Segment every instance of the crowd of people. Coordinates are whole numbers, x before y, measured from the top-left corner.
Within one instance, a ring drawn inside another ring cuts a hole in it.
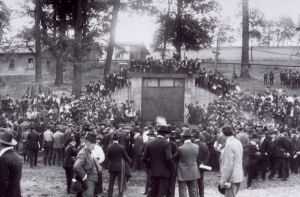
[[[198,87],[204,88],[218,95],[225,94],[234,88],[235,84],[230,80],[223,76],[224,75],[216,70],[207,70],[205,67],[201,68],[201,62],[197,59],[189,59],[185,58],[184,60],[180,61],[176,60],[175,58],[171,59],[164,60],[160,60],[149,58],[144,61],[132,61],[128,70],[128,72],[152,73],[175,73],[186,74],[195,76],[195,85]]]
[[[179,61],[175,58],[163,60],[157,59],[151,57],[144,60],[135,60],[130,62],[130,66],[129,70],[130,72],[153,73],[178,73],[189,74],[191,75],[198,72],[200,68],[201,62],[197,59],[189,59],[185,58],[184,60]]]
[[[75,173],[80,182],[85,177],[82,159],[86,157],[92,161],[88,150],[92,151],[96,145],[101,147],[98,165],[86,175],[93,177],[83,184],[87,188],[94,188],[90,190],[86,190],[89,194],[82,196],[89,196],[97,190],[99,192],[103,191],[103,184],[97,185],[101,180],[101,172],[96,169],[108,169],[110,176],[108,187],[109,197],[113,191],[113,185],[116,179],[124,181],[118,181],[119,187],[119,196],[125,191],[126,182],[130,180],[130,169],[146,169],[148,176],[145,191],[149,196],[157,196],[151,188],[157,188],[154,182],[157,177],[151,177],[151,172],[160,173],[164,168],[152,169],[156,159],[160,160],[147,151],[147,144],[152,141],[161,140],[160,136],[165,136],[164,139],[168,138],[172,146],[170,158],[176,168],[167,175],[161,174],[168,178],[170,186],[168,190],[162,191],[169,196],[173,196],[176,177],[180,184],[186,184],[185,173],[179,175],[180,156],[178,148],[184,145],[184,141],[190,141],[198,145],[201,159],[197,160],[197,165],[204,164],[210,166],[216,171],[222,170],[222,166],[219,162],[226,141],[221,129],[228,125],[243,147],[243,166],[248,178],[247,184],[249,188],[254,179],[260,177],[265,180],[268,173],[271,180],[276,174],[283,180],[287,180],[290,172],[298,173],[300,165],[300,130],[297,122],[290,122],[290,115],[292,110],[298,103],[294,97],[289,97],[280,91],[267,91],[263,93],[254,95],[241,92],[237,90],[229,93],[209,104],[206,109],[199,105],[189,106],[190,109],[195,108],[201,110],[194,116],[202,118],[189,117],[195,127],[191,127],[187,125],[169,125],[168,131],[161,131],[153,125],[141,126],[138,122],[130,121],[124,121],[133,125],[125,124],[121,121],[115,122],[111,120],[111,114],[100,118],[92,112],[92,105],[95,101],[88,95],[72,104],[71,107],[83,108],[82,117],[70,114],[66,115],[62,109],[67,108],[64,104],[72,103],[72,98],[52,96],[45,98],[37,97],[32,100],[23,98],[22,103],[28,103],[27,107],[17,110],[16,101],[9,97],[3,98],[1,127],[8,128],[14,130],[14,136],[18,143],[17,150],[22,151],[24,162],[33,168],[37,165],[37,156],[39,151],[43,151],[43,162],[45,166],[54,165],[59,165],[65,168],[67,180],[67,191],[71,192],[72,179]],[[199,192],[203,197],[203,170],[199,170],[200,175],[193,173],[194,186],[190,188],[194,191]],[[292,108],[284,113],[286,117],[280,120],[276,118],[274,109],[287,109]],[[48,116],[43,116],[34,109],[47,109]],[[109,114],[109,110],[101,112],[101,114]],[[183,192],[184,186],[180,186],[180,192]],[[108,106],[101,101],[99,105]],[[18,113],[21,119],[15,119]],[[85,113],[86,108],[91,110]],[[265,106],[271,103],[271,107]],[[89,167],[93,167],[93,163]]]
[[[223,74],[217,71],[207,70],[204,68],[200,68],[199,72],[196,74],[195,85],[198,87],[204,88],[215,94],[220,95],[224,95],[228,93],[233,89],[235,88],[236,84],[232,81],[223,76]]]
[[[300,74],[298,70],[286,69],[287,70],[282,70],[280,73],[280,84],[284,87],[290,88],[293,89],[298,89],[300,86]]]
[[[273,86],[274,84],[274,75],[273,71],[269,71],[271,72],[264,73],[264,85],[269,86]]]
[[[259,178],[263,180],[270,179],[277,177],[284,181],[288,180],[290,173],[299,173],[300,165],[300,100],[295,96],[289,96],[282,90],[268,90],[255,94],[242,91],[218,73],[199,68],[199,76],[196,80],[197,85],[205,87],[221,95],[206,107],[197,103],[188,105],[189,116],[188,120],[190,124],[180,124],[168,125],[163,120],[144,125],[140,122],[138,113],[134,111],[133,103],[129,101],[120,105],[110,97],[110,93],[127,84],[126,75],[127,71],[122,70],[121,74],[114,75],[106,82],[90,82],[86,87],[86,93],[79,98],[64,95],[58,96],[50,93],[46,94],[42,93],[36,96],[25,96],[19,100],[7,96],[1,99],[0,134],[0,185],[4,185],[0,190],[0,195],[16,197],[21,197],[20,184],[22,164],[16,152],[22,153],[25,164],[34,169],[38,164],[38,153],[42,151],[44,167],[54,165],[63,167],[66,174],[66,193],[76,193],[78,197],[94,197],[103,194],[105,184],[102,176],[105,169],[110,174],[107,186],[108,197],[112,197],[116,180],[118,187],[118,196],[123,197],[131,177],[131,170],[144,170],[147,174],[144,194],[150,197],[164,196],[169,197],[174,197],[176,181],[178,182],[179,196],[185,197],[187,189],[190,197],[204,197],[205,171],[212,169],[221,172],[219,190],[228,197],[236,194],[245,174],[247,178],[247,186],[251,187],[254,181]],[[10,170],[15,175],[9,177]],[[192,61],[186,65],[193,65]]]
[[[86,90],[87,94],[94,94],[101,95],[105,96],[110,94],[114,92],[119,89],[121,89],[130,85],[129,83],[128,76],[128,70],[123,67],[122,67],[119,72],[114,72],[109,74],[104,80],[105,81],[98,80],[97,82],[95,81],[90,81],[86,86]]]

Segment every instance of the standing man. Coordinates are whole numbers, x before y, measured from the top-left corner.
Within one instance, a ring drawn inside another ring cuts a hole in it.
[[[50,128],[50,126],[43,134],[44,151],[44,165],[51,165],[51,161],[53,149],[53,133]]]
[[[200,164],[208,165],[209,159],[209,150],[208,146],[205,142],[205,139],[203,135],[199,135],[198,137],[199,138],[195,140],[195,143],[198,144],[199,148]],[[202,169],[200,169],[200,179],[199,177],[198,181],[199,197],[204,197],[204,170]]]
[[[53,151],[54,149],[53,156],[53,165],[62,165],[64,152],[64,144],[65,146],[64,133],[59,129],[57,129],[55,133],[53,135]]]
[[[160,126],[158,129],[158,137],[148,144],[145,148],[144,160],[146,164],[149,168],[150,180],[150,188],[149,197],[164,197],[168,195],[169,189],[170,183],[169,183],[172,173],[175,169],[174,164],[172,158],[172,153],[170,144],[167,140],[167,134],[169,134],[169,128],[166,126]]]
[[[225,126],[222,130],[223,133],[226,138],[226,141],[225,146],[221,154],[221,159],[220,170],[221,174],[220,185],[221,188],[225,188],[225,197],[235,197],[239,191],[240,185],[243,180],[244,176],[243,167],[243,147],[240,141],[233,136],[233,128],[229,126]]]
[[[178,148],[178,168],[177,173],[179,189],[179,197],[186,197],[186,187],[187,185],[189,196],[190,197],[197,197],[199,196],[198,192],[198,188],[197,181],[200,177],[199,164],[200,157],[199,156],[199,146],[191,142],[191,134],[189,130],[186,130],[183,134],[183,136],[184,144]]]
[[[92,151],[94,150],[96,142],[96,136],[93,132],[89,132],[86,134],[85,141],[85,145],[80,151],[78,154],[73,167],[75,176],[78,180],[82,182],[84,191],[82,194],[82,197],[94,197],[95,193],[96,185],[98,181],[98,172],[97,165],[93,157],[92,156]]]
[[[108,197],[112,197],[113,193],[114,183],[117,177],[118,182],[118,186],[119,192],[117,196],[122,197],[125,190],[126,184],[128,178],[129,172],[129,165],[131,162],[131,160],[128,155],[124,147],[119,142],[118,136],[115,134],[113,137],[113,142],[108,148],[107,152],[108,170],[110,175],[109,182]]]
[[[0,197],[21,197],[21,191],[20,184],[22,173],[22,159],[20,155],[14,150],[14,146],[16,146],[17,142],[13,138],[12,132],[8,131],[4,129],[0,129],[0,186],[1,184],[0,191]]]
[[[39,135],[35,129],[36,128],[32,127],[27,137],[27,148],[29,159],[30,167],[33,168],[35,166],[37,166],[37,159],[40,145],[39,142]]]

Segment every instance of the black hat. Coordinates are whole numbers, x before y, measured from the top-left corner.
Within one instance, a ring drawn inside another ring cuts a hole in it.
[[[191,133],[189,129],[186,129],[183,133],[182,137],[183,137],[187,138],[192,137]]]
[[[223,195],[224,195],[226,190],[223,186],[222,188],[221,185],[218,185],[218,191]]]
[[[89,131],[86,135],[85,139],[90,142],[92,143],[96,143],[97,137],[95,133],[90,132]]]
[[[156,136],[153,130],[150,130],[147,134],[147,136],[151,137],[155,137]]]
[[[159,127],[157,131],[158,133],[164,135],[165,134],[169,134],[170,133],[170,129],[166,126],[159,126]]]
[[[222,131],[225,136],[232,136],[233,134],[233,130],[231,126],[227,125],[223,127],[222,130]]]
[[[112,138],[113,141],[115,141],[119,140],[118,135],[116,134],[114,134]]]
[[[7,129],[3,128],[0,128],[0,144],[6,145],[9,146],[13,146],[17,145],[17,141],[13,138],[13,135],[11,131]]]

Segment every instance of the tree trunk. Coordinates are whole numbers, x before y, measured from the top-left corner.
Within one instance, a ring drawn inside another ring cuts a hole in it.
[[[61,59],[61,57],[57,57],[55,58],[56,62],[56,72],[55,85],[58,86],[62,85],[63,83],[63,67]]]
[[[105,77],[109,74],[111,69],[112,59],[114,51],[115,43],[115,37],[116,29],[118,18],[118,16],[120,8],[120,0],[114,0],[113,2],[113,6],[112,17],[110,33],[110,37],[107,49],[107,55],[104,70],[104,77]]]
[[[41,53],[41,29],[40,25],[42,12],[41,3],[41,1],[39,0],[35,0],[35,51],[36,49],[35,58],[35,80],[36,82],[40,82],[42,78],[42,70]]]
[[[176,44],[175,49],[176,47],[177,56],[178,60],[181,60],[182,47],[183,43],[182,38],[182,14],[183,4],[183,0],[177,0],[177,7],[176,24]]]
[[[74,16],[75,24],[75,29],[74,27],[75,33],[75,37],[74,56],[73,75],[73,79],[72,90],[73,94],[78,98],[81,94],[82,80],[82,66],[81,68],[82,60],[81,56],[82,38],[82,1],[84,0],[77,0],[76,8],[75,9],[75,18]]]
[[[248,0],[242,0],[243,2],[243,20],[242,25],[243,23],[242,40],[242,49],[241,66],[241,70],[240,77],[243,78],[250,78],[249,67],[250,67],[249,62],[249,4]]]
[[[168,0],[168,7],[167,14],[165,20],[164,35],[163,44],[162,59],[164,60],[166,56],[166,52],[168,39],[168,33],[169,29],[168,22],[170,16],[170,12],[171,4],[172,3],[171,0]]]

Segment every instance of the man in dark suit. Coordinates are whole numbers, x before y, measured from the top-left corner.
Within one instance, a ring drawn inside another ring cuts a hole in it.
[[[161,126],[158,130],[158,134],[157,138],[148,144],[145,149],[144,160],[146,164],[149,168],[150,178],[150,188],[151,188],[149,196],[152,197],[163,197],[168,195],[170,183],[170,179],[175,169],[175,167],[172,156],[172,152],[170,144],[167,140],[166,136],[169,132],[169,129],[165,126]]]
[[[199,160],[200,164],[203,164],[208,165],[209,159],[209,150],[208,146],[205,142],[205,139],[203,135],[197,135],[199,136],[195,136],[195,142],[199,147]],[[200,197],[204,197],[204,170],[200,169],[200,178],[198,180],[198,185],[199,195]],[[194,132],[197,133],[199,132]]]
[[[270,135],[271,134],[266,133],[264,138],[263,138],[259,148],[260,150],[261,156],[258,163],[259,172],[261,173],[261,177],[264,181],[266,178],[266,174],[268,171],[269,166],[270,168],[270,158],[272,151],[272,145],[271,143],[272,139]]]
[[[22,160],[21,156],[12,148],[18,143],[13,139],[13,136],[11,132],[5,129],[0,129],[0,187],[0,197],[21,197],[21,191],[20,184],[22,173]]]
[[[31,168],[37,165],[37,159],[39,148],[39,135],[36,131],[35,128],[32,127],[27,137],[27,148],[29,157],[29,161],[30,165]]]
[[[292,145],[290,140],[288,139],[287,134],[285,131],[281,131],[281,132],[276,140],[275,139],[274,146],[274,155],[276,159],[276,161],[270,175],[269,174],[269,179],[272,179],[276,173],[277,172],[279,172],[279,176],[278,177],[282,179],[284,181],[286,181],[289,176],[289,160],[292,155]]]
[[[199,160],[199,148],[197,144],[192,143],[191,138],[192,137],[190,132],[188,128],[185,132],[184,130],[183,136],[184,144],[179,147],[178,150],[178,168],[177,173],[178,181],[179,193],[179,197],[186,197],[186,186],[188,189],[189,197],[198,197],[198,189],[197,180],[200,179]]]
[[[107,152],[107,157],[108,170],[110,175],[109,182],[108,197],[112,197],[113,196],[113,192],[114,184],[117,177],[118,181],[118,184],[119,192],[118,196],[121,197],[123,196],[123,193],[126,185],[125,185],[128,178],[130,176],[129,171],[129,165],[131,162],[131,160],[128,155],[125,149],[119,142],[118,136],[115,134],[113,137],[113,143],[108,147]]]
[[[248,159],[248,163],[246,167],[247,173],[248,174],[247,185],[248,188],[251,187],[251,186],[253,179],[257,177],[258,168],[258,164],[261,154],[259,150],[258,141],[258,136],[255,134],[253,134],[252,139],[248,145],[247,147],[249,160]]]

